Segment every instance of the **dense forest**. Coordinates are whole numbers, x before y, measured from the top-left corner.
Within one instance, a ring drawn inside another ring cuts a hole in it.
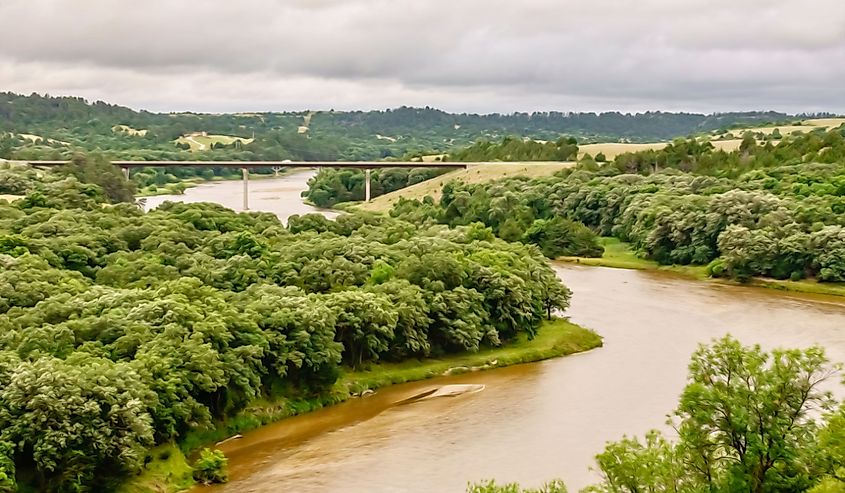
[[[572,137],[561,137],[553,141],[539,141],[508,136],[497,142],[492,142],[488,140],[481,140],[468,147],[449,153],[445,160],[463,162],[506,161],[571,161],[576,159],[578,151],[577,140]]]
[[[461,148],[480,140],[495,140],[511,135],[555,142],[562,135],[571,135],[583,141],[659,141],[741,125],[755,125],[788,121],[791,115],[772,112],[729,113],[712,115],[652,112],[638,114],[606,113],[579,113],[451,114],[437,109],[404,107],[381,111],[334,111],[213,114],[181,113],[161,114],[135,110],[102,102],[89,103],[80,98],[33,95],[27,96],[0,92],[0,158],[41,159],[65,158],[77,151],[102,151],[115,158],[138,160],[222,160],[231,159],[254,160],[354,160],[404,156],[409,153],[438,152]],[[176,142],[180,137],[202,132],[245,139],[237,142],[215,142],[189,153],[186,142]]]
[[[99,101],[90,103],[81,98],[32,94],[27,96],[2,91],[0,95],[0,159],[67,159],[77,152],[101,152],[111,159],[144,160],[369,160],[444,152],[462,148],[480,140],[487,141],[514,135],[524,138],[557,141],[562,133],[591,141],[655,141],[742,125],[788,122],[790,115],[772,112],[731,113],[708,115],[658,112],[638,114],[604,113],[519,113],[504,115],[451,114],[436,109],[404,107],[381,111],[354,112],[324,111],[243,113],[223,114],[176,113],[161,114],[135,110]],[[139,188],[153,193],[167,184],[178,184],[185,179],[236,176],[240,170],[213,166],[206,169],[173,167],[148,169],[134,175],[133,180]],[[271,169],[255,169],[256,173],[272,173]],[[180,192],[178,186],[170,185],[170,192]]]
[[[544,316],[567,307],[569,294],[536,248],[497,240],[490,229],[478,224],[460,228],[414,224],[385,216],[343,215],[333,222],[319,215],[292,216],[285,228],[274,214],[236,213],[216,205],[167,203],[148,214],[124,200],[131,184],[113,183],[107,162],[78,156],[68,168],[47,173],[8,164],[0,170],[0,192],[25,195],[11,204],[0,200],[0,387],[0,491],[15,491],[16,486],[37,491],[103,491],[139,469],[151,445],[181,440],[189,433],[237,412],[256,399],[305,398],[329,392],[343,367],[359,368],[369,363],[477,350],[503,344],[521,334],[534,334]]]
[[[741,148],[733,152],[715,151],[709,143],[680,140],[662,150],[621,155],[605,166],[585,160],[574,170],[565,170],[557,176],[530,180],[517,177],[484,184],[447,183],[439,202],[399,200],[391,212],[392,216],[418,222],[442,223],[454,226],[482,222],[502,238],[536,243],[550,255],[575,255],[573,246],[589,250],[592,240],[584,227],[601,236],[613,236],[630,243],[642,256],[666,264],[708,264],[712,275],[745,279],[751,276],[768,276],[780,279],[816,278],[821,281],[845,282],[845,128],[787,137],[779,145],[757,143],[753,138],[746,140]],[[558,228],[554,234],[543,234],[543,229]],[[549,245],[548,237],[554,237],[560,246]]]

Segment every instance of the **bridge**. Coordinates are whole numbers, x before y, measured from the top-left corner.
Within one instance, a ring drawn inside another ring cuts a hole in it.
[[[418,167],[461,169],[471,166],[497,163],[486,163],[446,162],[438,161],[428,162],[406,161],[252,161],[123,161],[115,160],[110,163],[122,169],[126,178],[130,178],[130,170],[134,168],[159,167],[219,167],[238,168],[242,169],[243,191],[243,209],[248,211],[249,175],[249,169],[260,168],[271,168],[277,171],[282,168],[313,168],[322,167],[364,169],[365,173],[365,201],[369,202],[371,198],[371,185],[370,170],[378,168]],[[13,161],[20,164],[26,164],[36,167],[53,167],[66,165],[70,161],[62,160],[37,160],[35,161]]]

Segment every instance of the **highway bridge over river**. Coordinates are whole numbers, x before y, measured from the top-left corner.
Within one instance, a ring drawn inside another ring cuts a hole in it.
[[[124,175],[129,178],[131,169],[136,168],[161,167],[219,167],[238,168],[242,169],[243,191],[243,210],[249,210],[249,170],[257,168],[271,168],[277,171],[283,168],[320,168],[320,167],[361,169],[365,171],[365,201],[369,202],[371,197],[371,187],[370,170],[380,168],[417,167],[464,169],[468,167],[489,164],[494,165],[503,163],[495,163],[475,162],[471,163],[434,161],[430,162],[408,161],[264,161],[125,161],[115,160],[110,163],[123,169]],[[60,160],[13,161],[22,164],[28,164],[34,167],[53,167],[65,165],[70,161]]]

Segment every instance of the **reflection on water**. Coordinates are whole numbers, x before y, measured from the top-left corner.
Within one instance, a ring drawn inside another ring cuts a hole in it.
[[[276,178],[249,179],[249,210],[276,213],[284,223],[289,216],[296,214],[320,213],[330,218],[337,216],[337,212],[317,208],[304,203],[299,194],[307,188],[307,181],[317,172],[313,170],[296,170]],[[145,210],[153,209],[165,201],[192,202],[214,202],[236,211],[243,211],[243,183],[239,179],[205,183],[187,189],[183,195],[160,195],[145,198]]]
[[[673,409],[684,384],[689,357],[697,345],[730,332],[745,343],[759,343],[766,347],[823,345],[832,359],[845,362],[845,301],[836,297],[795,295],[777,291],[686,280],[670,274],[563,265],[554,268],[575,294],[568,314],[574,322],[597,330],[605,339],[605,347],[588,353],[534,364],[390,387],[373,395],[262,428],[221,446],[230,458],[231,482],[212,490],[241,493],[286,491],[303,492],[391,493],[463,492],[467,482],[488,478],[534,486],[559,476],[574,492],[597,478],[589,469],[607,441],[665,426],[665,416]],[[277,213],[282,217],[316,211],[299,200],[309,173],[297,173],[277,179],[251,181],[252,208]],[[225,182],[189,189],[179,201],[214,201],[236,209],[240,204],[240,182]],[[441,383],[485,384],[481,392],[399,406],[394,403]],[[162,202],[162,197],[153,197],[149,206]]]

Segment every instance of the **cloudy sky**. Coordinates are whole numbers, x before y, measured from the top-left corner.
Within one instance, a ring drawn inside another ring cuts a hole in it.
[[[761,109],[845,112],[845,1],[837,0],[154,0],[0,0],[0,90],[81,96],[156,111],[262,111],[296,109],[369,109],[411,105],[470,112],[649,110],[723,111]]]

